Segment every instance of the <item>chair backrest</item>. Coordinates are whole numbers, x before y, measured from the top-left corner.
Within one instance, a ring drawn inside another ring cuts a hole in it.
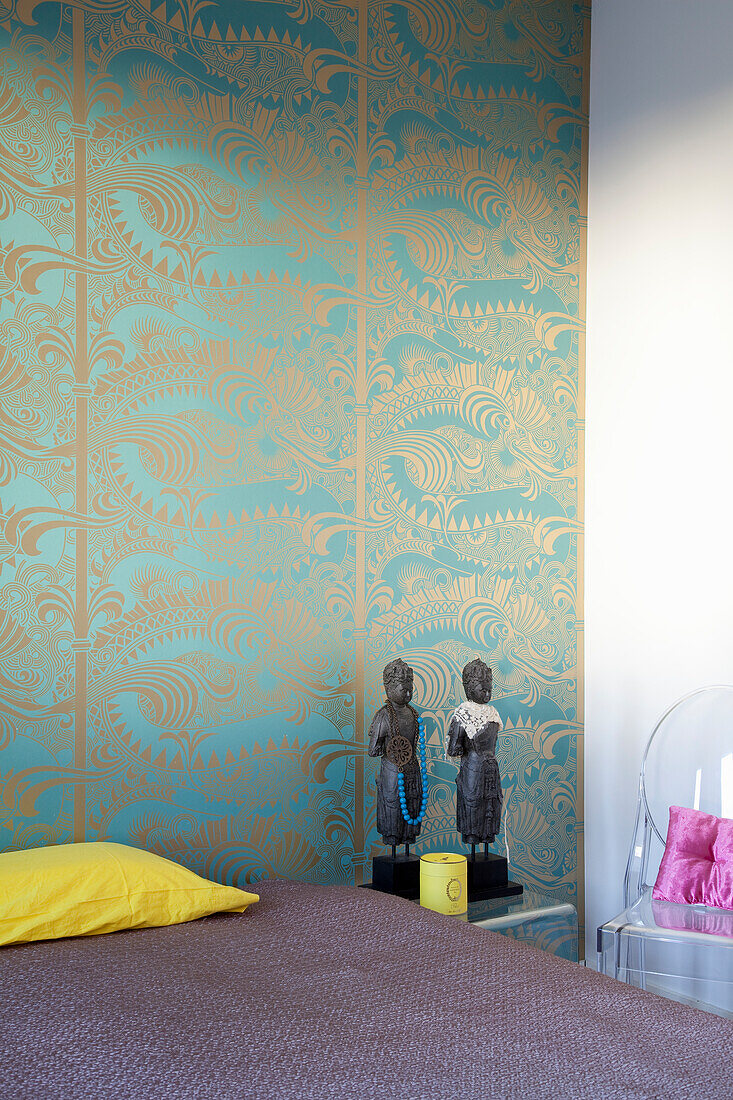
[[[675,805],[696,809],[723,817],[733,817],[733,686],[721,685],[699,689],[682,698],[667,710],[657,723],[647,744],[642,761],[636,823],[625,878],[625,905],[631,904],[655,881],[666,838],[669,807]]]

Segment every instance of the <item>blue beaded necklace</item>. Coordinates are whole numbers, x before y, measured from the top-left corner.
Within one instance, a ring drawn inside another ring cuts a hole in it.
[[[408,812],[404,781],[404,771],[398,771],[398,790],[401,810],[403,818],[408,825],[415,826],[421,823],[425,814],[428,796],[427,791],[427,779],[425,733],[424,724],[422,720],[418,718],[418,742],[422,783],[422,800],[418,815],[413,819]]]

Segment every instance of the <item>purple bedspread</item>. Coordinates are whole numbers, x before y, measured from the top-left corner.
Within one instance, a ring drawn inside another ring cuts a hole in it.
[[[644,993],[476,927],[426,911],[410,902],[354,888],[318,887],[276,881],[260,884],[261,902],[242,915],[224,915],[174,927],[0,948],[0,1094],[4,1100],[135,1100],[349,1098],[378,1097],[382,1100],[520,1100],[609,1100],[615,1098],[726,1100],[733,1096],[733,1023]]]

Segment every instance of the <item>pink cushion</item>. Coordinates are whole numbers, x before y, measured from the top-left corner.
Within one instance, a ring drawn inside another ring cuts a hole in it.
[[[652,895],[654,899],[691,904],[703,904],[724,909],[733,909],[733,819],[721,818],[695,810],[673,806],[670,809],[669,824],[665,849]]]

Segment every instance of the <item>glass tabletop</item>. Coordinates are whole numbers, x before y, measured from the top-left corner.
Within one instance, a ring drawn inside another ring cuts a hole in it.
[[[493,927],[509,926],[551,916],[566,917],[576,916],[575,907],[570,903],[526,888],[521,895],[510,897],[501,897],[469,902],[467,918],[470,923],[481,923],[490,922]]]

